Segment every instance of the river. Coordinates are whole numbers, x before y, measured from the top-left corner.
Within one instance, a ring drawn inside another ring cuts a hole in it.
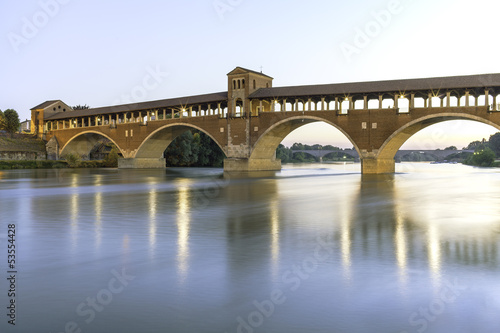
[[[311,164],[307,165],[284,165],[282,172],[265,172],[248,175],[223,173],[221,169],[122,170],[104,169],[17,170],[0,172],[0,284],[1,332],[127,332],[222,333],[285,332],[365,333],[457,332],[500,333],[500,170],[475,168],[463,165],[398,163],[396,175],[361,176],[358,165]],[[8,267],[9,228],[15,231],[15,266]],[[11,301],[15,303],[15,326],[8,323]],[[13,286],[16,294],[7,296]]]

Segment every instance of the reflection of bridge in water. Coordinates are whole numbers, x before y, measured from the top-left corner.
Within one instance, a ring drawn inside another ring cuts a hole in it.
[[[441,161],[445,160],[450,156],[461,153],[474,153],[474,150],[398,150],[395,156],[395,160],[398,161],[402,159],[405,156],[412,154],[423,154],[430,155],[436,158],[437,161]],[[304,153],[310,155],[314,157],[320,162],[322,162],[323,158],[328,155],[333,153],[344,154],[349,156],[355,159],[355,161],[359,162],[359,155],[356,150],[347,149],[345,150],[292,150],[292,154],[300,153]]]
[[[403,278],[408,278],[410,268],[415,265],[426,262],[434,278],[438,279],[443,272],[443,266],[456,264],[472,267],[485,267],[496,271],[500,258],[500,240],[497,233],[484,231],[456,237],[449,236],[451,230],[464,225],[451,226],[437,223],[441,220],[436,215],[436,220],[429,220],[419,214],[419,209],[411,210],[412,202],[407,199],[412,190],[399,185],[393,175],[368,175],[362,177],[358,184],[347,182],[348,186],[342,188],[341,196],[332,192],[327,188],[318,192],[311,191],[312,196],[331,195],[331,209],[329,213],[322,212],[322,219],[332,219],[327,224],[314,223],[311,230],[313,234],[317,232],[316,228],[322,226],[321,238],[331,243],[347,277],[351,274],[352,266],[362,260],[374,259],[396,263]],[[285,247],[297,245],[286,238],[287,232],[291,222],[300,223],[314,219],[318,203],[314,200],[300,200],[301,196],[281,198],[280,191],[288,192],[301,185],[302,178],[286,183],[275,181],[273,172],[260,174],[267,179],[252,186],[242,182],[224,189],[231,200],[231,206],[246,207],[249,202],[257,203],[267,211],[257,224],[252,214],[242,214],[239,208],[231,211],[228,216],[220,216],[228,220],[228,231],[234,243],[228,253],[232,256],[244,256],[246,246],[251,246],[249,235],[268,230],[269,241],[271,246],[260,249],[263,254],[250,259],[264,264],[263,258],[271,258],[271,269],[278,272],[280,252],[286,252]],[[242,260],[230,260],[240,265]]]

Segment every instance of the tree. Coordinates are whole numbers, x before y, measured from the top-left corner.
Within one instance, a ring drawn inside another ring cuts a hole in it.
[[[12,109],[8,109],[3,113],[4,123],[4,129],[10,133],[12,138],[14,133],[18,131],[19,130],[20,122],[19,117],[17,111],[16,111]]]
[[[495,160],[495,153],[489,148],[485,148],[485,149],[474,153],[474,154],[468,157],[464,163],[464,164],[483,167],[492,167]]]
[[[5,121],[5,117],[3,112],[0,109],[0,130],[4,130],[6,125]]]
[[[496,156],[500,156],[500,132],[498,132],[490,136],[488,143],[489,148],[494,152],[495,152]]]
[[[86,105],[77,105],[72,107],[73,110],[81,110],[90,109],[90,106],[89,106],[85,104]]]
[[[443,149],[445,150],[458,150],[456,146],[450,146],[445,148]]]
[[[483,141],[474,141],[470,143],[469,144],[466,148],[468,150],[480,151],[486,148],[487,146],[486,140],[483,139]]]

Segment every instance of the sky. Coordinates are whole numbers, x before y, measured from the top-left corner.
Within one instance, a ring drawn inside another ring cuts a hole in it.
[[[227,90],[227,73],[238,66],[265,72],[274,78],[273,87],[283,86],[402,79],[489,73],[500,73],[496,37],[500,3],[495,0],[353,0],[347,1],[325,0],[294,1],[286,0],[143,0],[139,1],[121,0],[28,0],[16,1],[0,0],[0,110],[14,108],[23,120],[29,118],[31,108],[47,100],[59,99],[72,106],[80,104],[95,107],[217,92]],[[403,147],[407,149],[434,149],[454,145],[460,148],[475,140],[487,138],[498,130],[490,126],[469,121],[454,121],[431,126],[412,137]],[[295,142],[329,144],[349,148],[353,145],[340,132],[330,125],[318,123],[305,126],[291,133],[283,142],[287,147]]]

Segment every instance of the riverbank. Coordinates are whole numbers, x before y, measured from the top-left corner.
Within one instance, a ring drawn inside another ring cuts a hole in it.
[[[80,161],[78,165],[74,166],[70,166],[67,161],[61,160],[56,161],[48,160],[0,160],[0,170],[30,169],[49,169],[72,168],[110,168],[108,162],[104,160]]]

